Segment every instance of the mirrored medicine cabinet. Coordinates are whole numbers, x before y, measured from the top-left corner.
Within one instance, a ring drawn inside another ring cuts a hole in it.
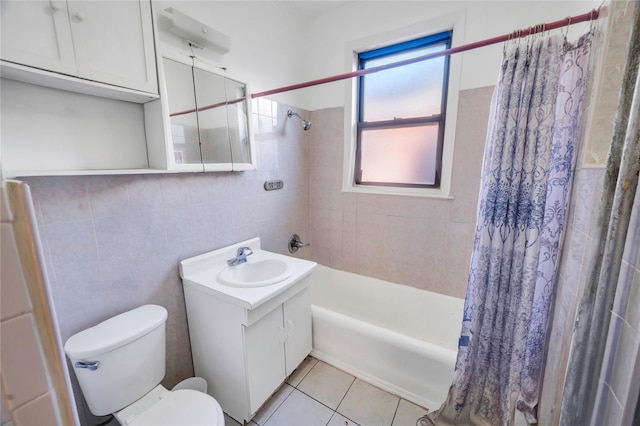
[[[250,102],[246,84],[224,75],[196,58],[179,55],[163,55],[160,63],[163,69],[165,96],[165,115],[168,119],[167,141],[173,156],[167,159],[172,169],[182,171],[238,171],[255,169],[255,157],[250,128]]]

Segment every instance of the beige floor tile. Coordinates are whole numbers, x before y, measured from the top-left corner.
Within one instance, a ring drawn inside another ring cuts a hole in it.
[[[297,387],[301,391],[334,410],[338,407],[354,380],[354,377],[326,363],[319,361],[311,370]]]
[[[254,417],[252,420],[254,422],[261,426],[265,424],[268,420],[287,398],[295,388],[285,383],[278,390],[265,404]]]
[[[299,384],[313,367],[315,366],[318,360],[310,356],[309,355],[291,375],[286,381],[292,386],[297,387]]]
[[[422,407],[401,398],[393,421],[392,426],[415,426],[418,418],[419,418],[428,412],[428,410]]]
[[[295,389],[268,420],[264,426],[325,426],[333,415],[333,411],[320,403],[299,391]]]
[[[393,420],[400,398],[358,379],[356,379],[344,399],[340,404],[337,411],[346,417],[353,420],[359,424],[370,426],[390,426]]]
[[[327,425],[328,426],[359,426],[358,424],[346,418],[337,412],[336,411]]]

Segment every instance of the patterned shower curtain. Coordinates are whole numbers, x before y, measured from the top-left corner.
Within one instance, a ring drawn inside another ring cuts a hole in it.
[[[511,46],[507,49],[493,98],[485,151],[474,246],[471,262],[462,328],[453,383],[443,407],[417,420],[419,425],[486,425],[513,424],[516,408],[524,413],[530,422],[534,421],[545,351],[548,319],[576,155],[581,106],[585,91],[591,35],[587,34],[572,46],[560,36],[536,37]]]

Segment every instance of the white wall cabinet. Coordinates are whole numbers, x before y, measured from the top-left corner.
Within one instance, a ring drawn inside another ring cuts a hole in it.
[[[207,380],[209,393],[217,399],[226,413],[239,422],[248,422],[285,380],[300,364],[310,352],[312,343],[311,321],[310,279],[308,276],[286,291],[254,309],[247,309],[204,291],[203,287],[185,281],[185,298],[189,322],[189,328],[195,374]]]
[[[75,62],[66,2],[52,0],[51,2],[45,1],[1,1],[0,6],[1,34],[1,47],[0,54],[3,60],[9,61],[53,71],[72,75],[76,73]]]
[[[112,2],[71,0],[29,1],[3,0],[0,4],[2,77],[68,90],[108,97],[144,102],[154,97],[141,95],[137,100],[132,92],[125,92],[130,99],[122,98],[121,88],[157,95],[158,91],[153,33],[150,2],[145,0]],[[52,75],[48,72],[58,73],[95,82],[93,86],[86,81],[77,81]],[[101,83],[114,87],[112,91],[100,86]]]
[[[102,0],[1,0],[0,5],[0,72],[4,92],[0,98],[3,113],[2,146],[3,153],[1,170],[3,177],[184,172],[233,171],[256,170],[256,158],[251,135],[249,94],[246,85],[209,69],[209,65],[178,53],[181,60],[189,59],[188,76],[193,79],[191,91],[171,85],[176,79],[166,82],[162,56],[156,51],[154,39],[155,28],[151,0],[106,1]],[[171,102],[187,93],[197,112],[171,117]],[[181,123],[190,118],[196,125]],[[197,138],[187,138],[195,133]]]

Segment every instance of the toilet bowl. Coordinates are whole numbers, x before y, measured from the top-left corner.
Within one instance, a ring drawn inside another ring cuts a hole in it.
[[[165,335],[167,312],[165,308],[155,305],[146,305],[106,320],[69,338],[65,344],[64,349],[71,362],[90,411],[97,416],[112,414],[122,426],[135,425],[224,425],[224,413],[216,400],[206,393],[206,382],[200,378],[187,379],[169,390],[159,385],[165,374]]]
[[[170,391],[159,385],[140,399],[113,415],[122,426],[148,426],[199,425],[224,425],[224,415],[220,406],[214,398],[205,393],[190,389],[182,389]]]

